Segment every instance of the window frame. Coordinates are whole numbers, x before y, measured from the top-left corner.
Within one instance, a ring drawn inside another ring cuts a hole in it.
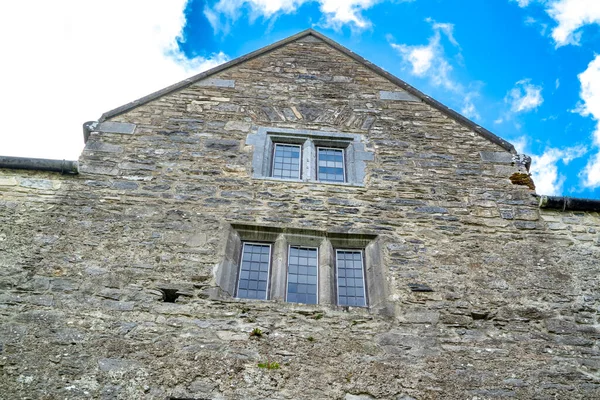
[[[346,148],[335,147],[315,145],[315,159],[316,165],[315,170],[316,174],[315,179],[320,182],[335,183],[346,183],[347,181],[346,152]],[[319,161],[320,163],[319,154],[319,149],[330,150],[339,150],[342,154],[342,159],[343,181],[323,180],[319,178]]]
[[[249,241],[242,241],[241,243],[242,245],[240,253],[238,270],[236,280],[234,297],[237,298],[249,300],[270,300],[271,275],[271,271],[273,263],[273,250],[274,244],[269,242]],[[239,297],[239,285],[241,280],[241,276],[243,263],[244,252],[246,245],[250,245],[269,246],[269,256],[267,272],[267,285],[265,291],[265,299],[254,299],[246,297]]]
[[[365,148],[366,138],[361,134],[322,131],[285,129],[281,128],[258,127],[257,132],[248,134],[246,144],[254,146],[252,158],[252,177],[256,179],[336,185],[355,186],[365,186],[366,172],[366,162],[374,159],[373,151]],[[300,178],[294,179],[273,177],[274,154],[275,144],[292,144],[301,146],[301,157]],[[344,182],[322,180],[318,180],[318,148],[328,148],[342,150],[344,169]]]
[[[303,152],[303,147],[301,144],[280,142],[273,142],[271,158],[271,166],[270,175],[273,179],[277,179],[288,180],[286,179],[295,180],[302,180]],[[299,148],[299,153],[298,174],[298,178],[284,177],[275,177],[274,175],[275,169],[276,153],[278,145],[283,146],[294,146]]]
[[[369,307],[368,288],[366,273],[365,254],[365,250],[361,248],[335,248],[334,250],[335,254],[334,258],[335,268],[335,281],[336,303],[338,306],[345,307],[358,307],[367,308]],[[357,252],[361,254],[361,270],[362,274],[363,294],[365,304],[360,306],[354,305],[344,305],[340,304],[339,281],[339,265],[338,254],[340,251],[353,252]]]
[[[316,303],[313,305],[317,305],[320,303],[320,299],[319,272],[320,272],[319,265],[319,247],[311,247],[293,244],[289,243],[287,249],[286,277],[285,288],[285,294],[284,301],[288,303],[303,304],[312,304],[314,303],[307,303],[291,302],[288,300],[289,282],[290,259],[291,255],[291,248],[293,247],[301,249],[312,249],[316,250],[316,259],[317,263],[316,268],[317,268],[316,277]]]
[[[278,303],[286,302],[288,255],[290,246],[317,248],[318,254],[318,303],[314,305],[295,303],[304,307],[326,307],[340,310],[361,309],[393,316],[395,309],[389,298],[389,283],[386,278],[387,270],[382,257],[385,239],[373,232],[350,233],[300,228],[265,226],[258,226],[246,223],[224,223],[221,236],[220,255],[221,260],[213,270],[215,287],[209,291],[209,298],[216,300],[237,300],[243,302],[266,301],[237,297],[238,281],[241,270],[241,261],[243,257],[243,242],[271,245],[269,276],[266,299]],[[366,293],[366,307],[338,305],[336,259],[336,249],[362,251],[364,288]]]

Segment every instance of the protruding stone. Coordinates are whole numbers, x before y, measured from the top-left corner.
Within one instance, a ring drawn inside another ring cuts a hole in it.
[[[404,91],[380,91],[380,100],[406,101],[415,102],[421,101],[416,97],[409,93]]]
[[[221,79],[213,78],[209,78],[198,82],[197,84],[198,86],[211,87],[232,88],[236,87],[235,86],[235,80]]]

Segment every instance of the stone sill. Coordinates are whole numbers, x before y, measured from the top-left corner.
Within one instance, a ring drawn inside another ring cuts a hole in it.
[[[284,178],[262,177],[253,177],[253,179],[258,180],[270,181],[277,182],[302,183],[311,184],[322,184],[334,186],[351,187],[365,187],[365,185],[356,183],[348,182],[336,182],[322,181],[310,179],[294,179]]]
[[[238,303],[252,305],[274,305],[281,311],[297,311],[319,313],[326,311],[349,312],[368,315],[373,309],[369,306],[359,307],[361,306],[341,306],[333,304],[324,304],[326,303],[313,304],[295,303],[272,299],[267,300],[238,298],[230,298],[234,303]]]

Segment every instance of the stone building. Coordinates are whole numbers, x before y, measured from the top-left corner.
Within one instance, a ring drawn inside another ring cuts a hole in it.
[[[84,124],[85,148],[78,162],[0,157],[0,399],[496,399],[600,399],[600,324],[599,319],[600,201],[536,196],[526,157],[517,155],[512,145],[315,31],[308,30],[109,112],[98,121]]]

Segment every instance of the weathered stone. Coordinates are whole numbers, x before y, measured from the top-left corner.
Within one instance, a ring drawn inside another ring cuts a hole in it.
[[[92,151],[112,153],[120,153],[124,151],[122,146],[99,142],[100,141],[88,141],[85,147],[84,151]]]
[[[235,150],[240,147],[240,142],[235,140],[224,140],[210,139],[205,142],[205,146],[207,149],[216,150],[226,151]]]
[[[114,189],[121,190],[134,190],[138,189],[139,185],[138,183],[134,182],[130,182],[124,181],[126,182],[121,181],[117,181],[112,184],[112,188]]]
[[[238,131],[247,132],[250,130],[251,124],[247,122],[237,121],[228,121],[225,125],[224,129],[228,131]]]
[[[405,91],[380,91],[379,96],[380,94],[380,99],[385,100],[407,101],[416,102],[420,101],[418,98]]]
[[[45,190],[50,190],[59,188],[61,184],[59,181],[55,181],[43,179],[34,179],[22,178],[18,181],[20,186],[29,188]]]
[[[423,207],[419,207],[415,208],[415,211],[421,213],[433,213],[431,214],[438,213],[448,213],[448,209],[441,207],[429,206],[425,206]]]
[[[17,181],[16,177],[6,177],[0,176],[0,186],[15,186],[18,184]]]
[[[309,35],[161,96],[108,117],[104,123],[124,124],[127,135],[93,132],[82,155],[79,177],[40,171],[0,170],[0,398],[128,399],[203,398],[226,399],[284,398],[288,399],[343,398],[391,399],[540,398],[600,399],[597,381],[600,236],[598,213],[539,209],[522,161],[509,162],[512,153],[471,126],[424,101],[402,101],[402,87],[329,44]],[[315,156],[302,159],[309,174],[296,181],[273,179],[269,134],[285,143],[303,144],[305,154],[322,147],[344,148],[346,174],[359,164],[362,171],[342,184],[318,181]],[[287,303],[290,247],[318,248],[318,304]],[[243,243],[269,244],[267,300],[237,298]],[[362,281],[367,300],[366,307],[346,306],[338,300],[340,278]],[[364,258],[349,276],[341,277],[338,250],[350,250]],[[259,177],[253,160],[261,146],[265,155]]]
[[[481,151],[480,154],[481,160],[484,162],[496,163],[507,164],[513,164],[513,155],[508,152],[499,152]]]
[[[132,123],[128,123],[111,121],[106,121],[97,125],[94,129],[94,131],[107,133],[128,134],[134,134],[136,127],[136,125]]]
[[[235,88],[235,80],[227,79],[226,79],[207,78],[198,82],[197,85],[201,86],[214,87],[231,88]]]

